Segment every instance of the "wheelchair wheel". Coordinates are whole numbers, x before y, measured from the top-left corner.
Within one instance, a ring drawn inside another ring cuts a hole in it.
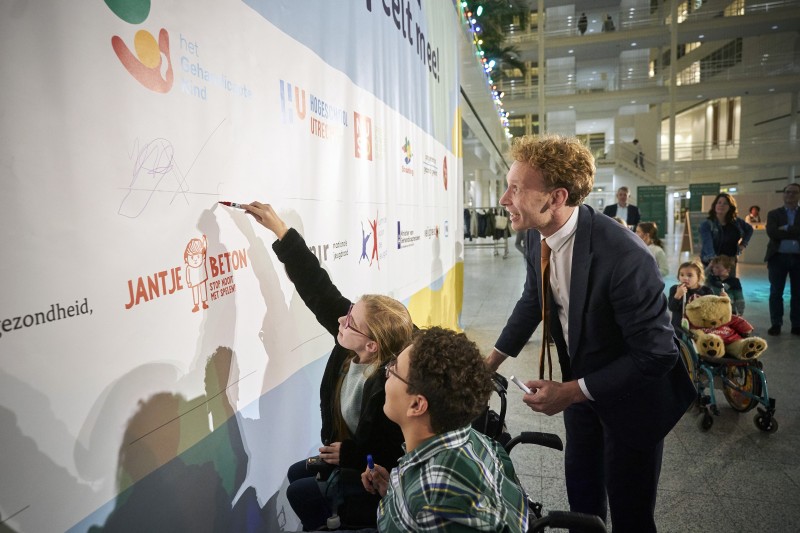
[[[768,416],[764,413],[760,412],[755,415],[754,420],[753,420],[756,427],[760,430],[767,433],[775,433],[778,429],[778,423],[776,419],[772,416]]]
[[[725,377],[734,384],[730,385],[725,381],[723,381],[723,392],[726,399],[730,406],[735,410],[739,412],[746,412],[751,410],[759,403],[757,397],[761,396],[761,382],[750,367],[745,365],[731,365],[725,371]],[[757,398],[747,396],[745,393],[749,393]]]

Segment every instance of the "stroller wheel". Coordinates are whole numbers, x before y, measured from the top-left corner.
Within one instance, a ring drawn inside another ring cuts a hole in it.
[[[759,412],[755,415],[754,419],[754,423],[757,428],[762,431],[768,433],[773,433],[777,431],[779,426],[777,420],[770,415]]]

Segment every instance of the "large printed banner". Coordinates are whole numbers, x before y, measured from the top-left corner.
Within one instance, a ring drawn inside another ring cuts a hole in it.
[[[0,2],[0,180],[3,289],[0,333],[0,529],[15,531],[274,531],[298,529],[284,496],[286,467],[314,453],[319,443],[319,382],[333,339],[321,328],[299,298],[272,251],[273,235],[240,211],[217,203],[267,201],[299,232],[344,294],[385,293],[407,303],[417,324],[458,327],[462,280],[457,52],[458,16],[453,3],[428,0],[95,0],[80,2]]]

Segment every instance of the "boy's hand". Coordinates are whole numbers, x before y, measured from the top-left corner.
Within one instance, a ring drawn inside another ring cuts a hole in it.
[[[390,476],[388,471],[383,467],[375,463],[373,471],[368,468],[367,467],[361,476],[362,484],[367,492],[374,494],[378,494],[382,497],[386,495],[388,488]]]

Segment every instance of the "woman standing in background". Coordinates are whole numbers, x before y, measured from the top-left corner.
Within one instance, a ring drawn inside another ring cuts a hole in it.
[[[733,197],[727,193],[719,193],[715,198],[708,213],[708,219],[701,224],[699,230],[702,246],[700,255],[703,266],[707,268],[712,258],[721,255],[725,255],[736,258],[748,244],[753,232],[753,227],[738,216],[737,206]]]

